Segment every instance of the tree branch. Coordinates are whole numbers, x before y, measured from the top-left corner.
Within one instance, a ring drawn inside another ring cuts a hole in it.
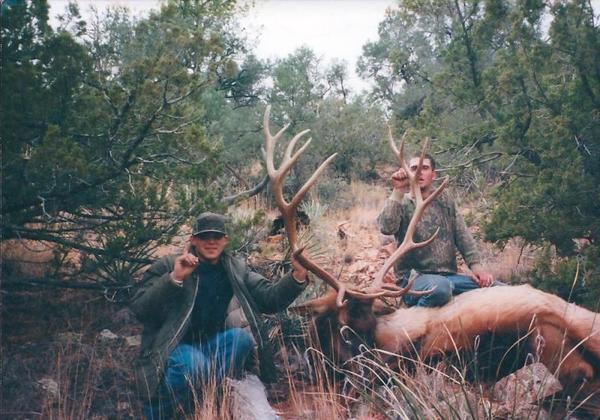
[[[105,256],[124,261],[143,264],[151,264],[154,260],[147,258],[136,258],[123,255],[116,255],[100,248],[96,248],[68,240],[61,237],[49,234],[36,230],[30,230],[23,227],[9,226],[4,225],[2,228],[3,233],[9,232],[13,235],[5,235],[3,239],[9,239],[14,238],[53,242],[62,245],[97,256]]]
[[[267,174],[261,181],[261,182],[253,188],[239,193],[231,196],[225,197],[221,199],[221,203],[225,204],[228,206],[234,205],[238,202],[251,197],[261,192],[267,186],[269,178]]]

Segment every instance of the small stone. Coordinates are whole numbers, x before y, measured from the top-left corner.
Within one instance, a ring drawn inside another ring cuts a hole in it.
[[[129,402],[118,402],[117,407],[117,411],[128,411],[130,408],[131,407]]]
[[[228,381],[231,388],[232,408],[233,418],[249,420],[279,420],[280,418],[275,412],[268,402],[265,387],[257,376],[253,375],[248,375],[242,380],[229,379]]]
[[[112,315],[111,320],[112,323],[120,326],[123,325],[128,325],[136,322],[135,316],[131,310],[127,308],[123,308]]]
[[[47,392],[47,393],[53,397],[58,397],[59,395],[59,388],[58,383],[54,380],[50,378],[43,378],[38,381],[38,384],[40,384],[41,388]]]
[[[128,346],[133,347],[137,347],[141,346],[141,335],[134,335],[136,336],[131,336],[125,337],[125,341],[127,345]]]
[[[107,329],[105,329],[100,332],[100,337],[102,340],[111,341],[116,340],[120,337],[111,331]]]
[[[363,261],[357,261],[352,264],[348,269],[349,272],[352,273],[362,272],[368,269],[369,265],[369,262]]]
[[[381,246],[384,246],[395,243],[395,237],[392,235],[386,235],[380,234],[379,237],[379,242]]]

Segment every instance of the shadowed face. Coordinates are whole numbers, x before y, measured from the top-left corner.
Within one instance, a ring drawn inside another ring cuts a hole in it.
[[[421,168],[420,175],[418,179],[418,185],[422,191],[426,191],[430,190],[433,182],[436,178],[436,173],[432,166],[430,159],[424,158]],[[409,166],[410,170],[414,172],[417,170],[419,162],[419,157],[413,157],[410,161]]]
[[[190,240],[191,244],[194,246],[199,257],[203,260],[213,264],[217,263],[222,253],[228,242],[228,236],[217,232],[206,232],[195,235],[191,235]]]

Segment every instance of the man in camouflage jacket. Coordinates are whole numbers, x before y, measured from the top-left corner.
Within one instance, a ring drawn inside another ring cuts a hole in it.
[[[412,251],[396,264],[395,271],[398,281],[405,285],[413,269],[418,274],[412,290],[427,290],[435,288],[431,294],[423,296],[405,296],[403,301],[410,306],[441,306],[447,303],[452,296],[477,288],[490,286],[493,282],[492,275],[481,265],[481,257],[477,249],[475,242],[455,204],[448,194],[442,193],[429,205],[417,227],[414,236],[414,242],[426,240],[439,228],[439,233],[433,242],[427,246]],[[397,243],[402,242],[415,208],[414,199],[408,191],[409,184],[407,174],[402,168],[391,176],[393,190],[378,218],[381,233],[395,236]],[[436,177],[435,160],[427,154],[423,160],[418,184],[425,200],[434,190],[432,184]],[[456,251],[458,250],[473,274],[468,276],[457,273]],[[412,171],[416,171],[420,157],[412,157],[408,166]]]
[[[147,419],[171,418],[179,407],[185,412],[190,412],[194,395],[201,395],[201,385],[209,381],[220,382],[224,376],[240,376],[256,344],[262,373],[273,373],[274,369],[266,332],[259,317],[259,313],[272,313],[285,309],[306,286],[307,272],[298,262],[292,261],[293,271],[274,283],[249,270],[245,262],[224,251],[228,239],[223,216],[206,212],[198,217],[188,245],[182,254],[163,257],[151,266],[144,275],[142,284],[133,297],[131,308],[144,326],[140,358],[136,365],[136,378],[140,395],[145,402],[144,413]]]

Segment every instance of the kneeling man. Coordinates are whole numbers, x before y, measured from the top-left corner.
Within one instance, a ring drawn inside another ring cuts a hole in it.
[[[140,358],[136,366],[137,382],[145,402],[144,413],[147,419],[171,418],[178,408],[186,412],[192,411],[193,394],[200,395],[202,384],[213,380],[219,383],[225,376],[240,377],[249,358],[257,344],[261,363],[272,361],[268,354],[267,338],[258,313],[272,313],[285,309],[306,286],[307,272],[296,260],[292,261],[293,271],[276,282],[269,281],[257,273],[250,271],[245,262],[232,256],[225,248],[228,242],[224,216],[207,212],[198,217],[188,244],[182,254],[163,257],[151,266],[144,275],[143,282],[133,298],[132,309],[144,326]]]
[[[454,202],[444,191],[434,199],[424,213],[422,219],[417,225],[414,237],[415,243],[428,239],[439,229],[439,233],[432,243],[422,248],[413,250],[396,264],[395,271],[398,283],[405,286],[412,272],[416,271],[418,275],[413,286],[413,290],[421,291],[434,289],[432,293],[422,296],[405,295],[403,299],[406,304],[429,307],[443,306],[455,295],[475,289],[500,284],[495,282],[491,274],[481,263],[481,257],[474,240]],[[415,209],[415,202],[409,190],[408,174],[401,168],[390,177],[393,190],[378,218],[381,233],[394,236],[398,245],[402,242]],[[434,192],[433,183],[437,176],[434,158],[428,154],[423,158],[418,184],[424,200]],[[471,270],[471,276],[457,273],[457,265],[456,254],[458,250]],[[409,163],[409,170],[416,172],[419,164],[420,156],[413,156]]]

